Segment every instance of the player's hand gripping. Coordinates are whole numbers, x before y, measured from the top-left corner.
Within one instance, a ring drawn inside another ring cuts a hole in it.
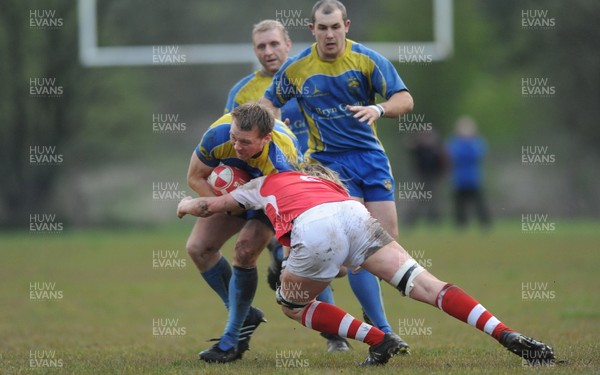
[[[384,115],[384,110],[382,106],[378,104],[374,105],[366,106],[352,106],[348,105],[347,109],[355,113],[353,117],[359,119],[360,122],[367,122],[370,126],[378,119]]]
[[[177,210],[177,214],[178,218],[181,218],[187,214],[200,217],[207,217],[213,214],[208,209],[207,200],[202,198],[193,198],[189,196],[186,196],[179,202]]]

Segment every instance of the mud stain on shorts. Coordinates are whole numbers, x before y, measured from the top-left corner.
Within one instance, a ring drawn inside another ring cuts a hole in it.
[[[365,260],[370,256],[383,247],[395,240],[384,230],[384,229],[380,223],[374,218],[370,218],[367,223],[367,233],[369,240],[369,246],[365,252]]]

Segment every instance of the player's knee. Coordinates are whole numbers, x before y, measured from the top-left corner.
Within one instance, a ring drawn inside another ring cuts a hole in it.
[[[216,263],[221,256],[219,251],[220,247],[215,246],[211,246],[207,243],[190,238],[186,244],[186,250],[188,254],[194,263],[201,272],[205,271]]]
[[[306,306],[302,307],[297,307],[293,308],[288,306],[282,305],[281,308],[283,313],[289,318],[293,320],[295,320],[301,323],[302,323],[302,317],[306,308]]]
[[[198,241],[198,240],[194,238],[189,238],[186,244],[186,251],[190,257],[195,258],[201,256],[202,254],[213,253],[219,250],[219,248],[210,246],[206,243],[202,241]]]
[[[395,227],[390,228],[388,232],[389,235],[396,241],[398,241],[399,237],[399,232],[397,226],[393,226]]]
[[[402,264],[402,265],[394,275],[390,281],[390,284],[397,288],[403,296],[410,296],[410,294],[415,285],[414,282],[415,278],[426,270],[413,259],[411,258]]]
[[[290,308],[285,306],[281,306],[282,312],[289,318],[298,321],[300,321],[304,311],[304,308]]]
[[[398,241],[399,235],[397,220],[391,220],[385,224],[388,224],[386,225],[382,224],[383,229],[396,241]]]
[[[186,250],[189,256],[192,257],[196,254],[198,253],[198,247],[196,243],[189,240],[188,241],[186,244]]]
[[[307,305],[306,303],[299,303],[287,300],[282,294],[281,287],[277,287],[275,294],[277,303],[281,305],[282,311],[286,316],[297,321],[301,321],[302,316],[305,309]]]
[[[256,266],[256,261],[262,250],[262,247],[258,246],[251,241],[245,240],[239,240],[235,245],[234,251],[235,253],[234,258],[235,264],[239,266],[248,268]]]

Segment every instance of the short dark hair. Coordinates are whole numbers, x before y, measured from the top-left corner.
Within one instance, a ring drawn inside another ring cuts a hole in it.
[[[261,104],[254,102],[250,102],[241,105],[233,109],[231,113],[232,118],[234,119],[238,128],[243,131],[252,131],[255,127],[258,128],[259,134],[261,138],[272,132],[275,122],[273,114],[268,108]]]
[[[315,21],[315,15],[317,11],[322,10],[323,14],[327,15],[333,13],[337,9],[341,10],[343,20],[346,21],[347,19],[347,13],[346,8],[340,1],[334,0],[320,0],[312,7],[311,18],[314,25]]]

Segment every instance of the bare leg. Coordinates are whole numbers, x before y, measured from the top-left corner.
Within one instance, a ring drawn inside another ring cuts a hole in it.
[[[404,263],[412,258],[403,247],[394,241],[390,243],[369,257],[361,266],[372,273],[390,283],[396,273]],[[410,295],[411,298],[430,304],[434,306],[438,294],[447,283],[439,280],[429,272],[425,271],[415,278],[414,283],[415,286]]]
[[[329,335],[338,335],[345,338],[349,338],[364,342],[370,345],[369,356],[361,365],[372,365],[385,364],[390,357],[398,353],[402,346],[399,338],[389,333],[385,333],[377,328],[354,318],[348,313],[336,306],[314,300],[315,296],[323,290],[329,283],[325,282],[312,280],[294,275],[285,270],[282,275],[282,283],[280,295],[283,300],[279,299],[284,313],[304,326]],[[307,305],[306,300],[310,300]]]
[[[411,291],[407,292],[409,297],[437,307],[449,315],[474,327],[488,334],[497,340],[511,352],[518,355],[531,364],[550,365],[554,363],[554,353],[551,347],[543,343],[513,331],[494,316],[476,300],[457,286],[441,281],[427,271],[422,271],[412,282],[413,287]],[[393,286],[398,287],[391,282],[394,277],[398,280],[397,273],[405,272],[400,277],[405,281],[409,271],[402,271],[402,266],[412,258],[397,242],[392,242],[370,256],[362,265],[366,269],[385,280]]]
[[[386,231],[398,242],[398,228],[397,213],[396,206],[394,201],[379,201],[377,202],[364,202],[365,206],[370,213],[373,218],[377,219]]]
[[[285,301],[282,305],[282,310],[287,316],[305,326],[323,333],[338,335],[342,337],[355,339],[373,345],[380,343],[386,334],[377,328],[355,319],[343,310],[336,306],[315,300],[316,296],[329,285],[329,282],[317,281],[295,275],[284,269],[282,275],[280,295]],[[297,306],[289,305],[290,303]]]
[[[194,263],[200,272],[204,272],[212,268],[219,260],[222,256],[220,249],[227,240],[232,237],[235,233],[239,232],[246,222],[241,218],[229,216],[224,214],[216,214],[206,218],[198,218],[187,241],[186,249]]]
[[[388,321],[385,312],[381,289],[379,280],[374,276],[365,270],[348,273],[348,278],[352,289],[363,309],[364,314],[373,324],[386,333],[394,332]],[[362,199],[354,198],[363,203],[372,216],[378,220],[389,234],[395,238],[398,237],[396,210],[394,201],[370,202],[362,202]],[[407,352],[409,344],[405,344],[406,348],[403,353]]]

